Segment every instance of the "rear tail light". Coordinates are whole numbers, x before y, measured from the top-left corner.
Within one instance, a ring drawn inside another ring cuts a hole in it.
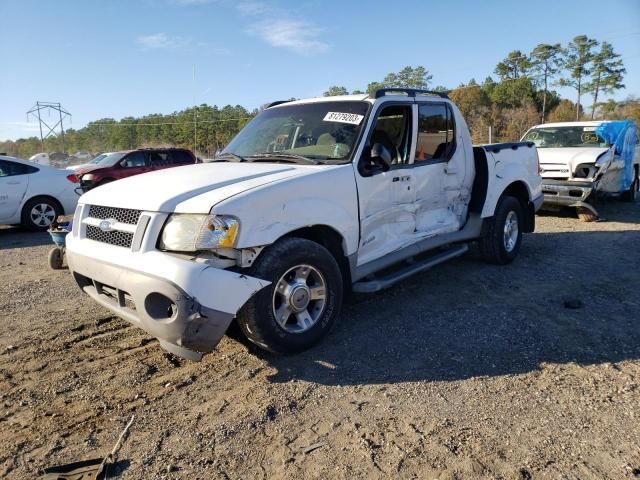
[[[71,174],[71,175],[66,176],[67,180],[68,180],[73,183],[79,183],[79,179],[78,178],[75,174]]]

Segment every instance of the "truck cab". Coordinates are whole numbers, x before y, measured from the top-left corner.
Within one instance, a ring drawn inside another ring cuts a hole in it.
[[[110,184],[82,196],[67,243],[67,256],[71,271],[82,290],[106,307],[160,339],[161,346],[174,353],[194,360],[214,348],[234,317],[247,337],[262,348],[281,353],[301,351],[318,342],[338,319],[345,289],[371,293],[389,287],[409,276],[467,252],[470,243],[477,243],[482,256],[490,262],[507,265],[517,257],[524,233],[535,230],[535,213],[542,201],[537,152],[532,142],[473,147],[464,117],[444,93],[407,89],[382,89],[370,94],[274,102],[247,124],[213,162],[151,173]]]

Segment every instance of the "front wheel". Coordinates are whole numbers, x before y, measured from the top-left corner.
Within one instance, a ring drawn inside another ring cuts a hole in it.
[[[335,259],[329,251],[321,245],[309,240],[298,238],[284,238],[262,252],[248,274],[252,276],[270,281],[270,285],[261,290],[248,301],[238,314],[237,321],[243,332],[250,341],[267,350],[284,354],[298,352],[309,348],[318,342],[327,334],[339,315],[342,303],[343,287],[341,272]]]
[[[523,210],[520,202],[515,198],[511,196],[503,196],[499,201],[493,217],[485,219],[482,235],[479,241],[480,252],[483,259],[491,263],[498,264],[507,264],[512,262],[518,254],[521,245],[523,226]]]

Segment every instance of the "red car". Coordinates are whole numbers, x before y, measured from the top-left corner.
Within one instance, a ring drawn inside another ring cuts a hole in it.
[[[139,174],[166,168],[198,163],[199,159],[189,150],[177,148],[151,148],[109,153],[97,163],[77,169],[75,173],[80,180],[80,187],[85,192],[97,186],[116,180]]]

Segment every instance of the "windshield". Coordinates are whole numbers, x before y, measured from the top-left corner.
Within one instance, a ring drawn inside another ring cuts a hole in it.
[[[594,132],[597,127],[593,126],[568,126],[564,127],[543,127],[530,130],[523,139],[525,141],[533,141],[537,148],[587,147],[609,147],[608,143]]]
[[[94,158],[88,163],[93,164],[99,164],[103,158],[104,159],[107,155],[108,154],[100,154]]]
[[[115,152],[113,153],[105,154],[103,158],[99,161],[95,162],[95,160],[100,157],[96,157],[91,163],[95,163],[99,165],[104,167],[108,166],[112,166],[116,164],[120,160],[124,157],[127,152]]]
[[[253,161],[266,158],[285,158],[289,156],[293,162],[299,157],[321,161],[344,161],[349,160],[354,149],[370,104],[363,101],[335,101],[282,106],[264,110],[243,129],[238,134],[223,151],[220,156],[233,154],[242,160]]]

